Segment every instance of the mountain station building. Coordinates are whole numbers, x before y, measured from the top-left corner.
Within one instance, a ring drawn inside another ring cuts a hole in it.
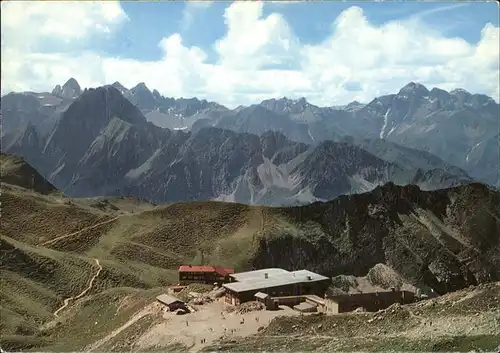
[[[331,279],[313,272],[307,270],[289,271],[278,268],[270,268],[253,271],[229,274],[230,282],[222,285],[226,290],[225,300],[227,304],[237,305],[246,302],[255,300],[254,296],[259,292],[261,296],[266,294],[272,297],[297,296],[312,294],[323,298],[327,289],[331,283]]]

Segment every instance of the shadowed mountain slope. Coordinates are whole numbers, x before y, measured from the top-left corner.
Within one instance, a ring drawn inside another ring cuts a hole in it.
[[[130,198],[71,199],[55,194],[46,196],[22,187],[5,183],[1,195],[2,206],[0,271],[1,275],[2,344],[8,343],[9,347],[44,347],[48,349],[81,349],[84,345],[103,337],[124,320],[124,316],[113,316],[116,309],[113,302],[129,294],[138,301],[149,298],[163,286],[176,282],[176,268],[181,264],[215,264],[235,267],[238,271],[269,267],[280,267],[291,270],[305,268],[330,276],[344,275],[365,276],[382,263],[400,276],[403,281],[427,292],[431,290],[443,293],[500,278],[500,193],[478,183],[434,191],[423,191],[415,186],[400,187],[390,183],[363,194],[339,197],[331,201],[314,203],[306,206],[285,208],[261,207],[219,202],[194,202],[155,206]],[[102,268],[90,289],[83,298],[69,303],[55,327],[52,313],[62,305],[65,298],[78,295],[97,272],[96,259]],[[100,315],[107,315],[94,327],[85,323]],[[75,333],[70,327],[88,327]],[[27,346],[22,346],[21,342],[32,342]],[[85,311],[85,321],[79,313]]]

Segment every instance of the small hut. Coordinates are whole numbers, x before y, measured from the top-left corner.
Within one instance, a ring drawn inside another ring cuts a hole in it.
[[[175,297],[171,296],[167,294],[163,294],[156,297],[157,301],[164,305],[168,307],[169,311],[174,311],[178,309],[180,309],[188,311],[185,302]]]
[[[265,305],[267,311],[268,310],[273,310],[277,307],[276,306],[272,297],[271,298],[268,294],[261,292],[257,292],[254,296],[255,300]]]

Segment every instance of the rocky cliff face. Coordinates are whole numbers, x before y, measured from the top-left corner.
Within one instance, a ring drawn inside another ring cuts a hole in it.
[[[343,274],[363,276],[378,263],[386,264],[411,284],[443,293],[487,281],[499,281],[500,275],[500,193],[481,184],[472,184],[449,189],[425,192],[414,186],[400,187],[390,183],[363,194],[341,197],[326,203],[316,203],[301,207],[281,209],[278,214],[288,222],[276,222],[276,210],[270,209],[264,212],[266,235],[261,241],[258,252],[252,263],[254,267],[283,267],[289,269],[307,268],[332,276]]]
[[[309,144],[314,144],[325,140],[340,141],[350,136],[364,149],[367,145],[366,140],[381,140],[399,146],[426,152],[469,173],[472,177],[496,186],[500,185],[500,172],[495,166],[498,161],[498,127],[500,116],[500,106],[492,99],[484,95],[470,93],[460,89],[448,92],[438,88],[428,89],[423,85],[411,82],[397,93],[378,97],[367,104],[353,102],[345,106],[319,107],[309,103],[303,98],[294,100],[285,98],[264,100],[259,104],[230,110],[216,103],[195,98],[179,99],[165,97],[155,90],[151,91],[143,82],[129,90],[117,81],[111,85],[138,108],[147,120],[160,127],[179,130],[196,132],[205,127],[216,127],[242,133],[262,134],[268,131],[279,131],[292,140]],[[56,87],[52,94],[27,92],[1,98],[4,123],[2,134],[6,135],[29,121],[34,125],[41,136],[48,134],[62,113],[82,92],[76,80],[70,79],[65,85]],[[21,105],[11,104],[14,99],[22,101]],[[38,108],[32,109],[34,102],[38,100]],[[383,159],[374,149],[370,151]]]
[[[203,120],[207,118],[219,117],[230,110],[216,103],[194,98],[186,98],[175,99],[162,96],[156,89],[152,91],[147,87],[145,83],[140,83],[130,89],[125,88],[121,83],[115,81],[111,86],[117,89],[122,93],[124,97],[137,106],[147,119],[149,121],[160,127],[178,130],[189,130],[195,122]]]
[[[387,140],[391,134],[399,131],[404,134],[418,123],[426,124],[448,111],[481,112],[485,122],[476,123],[478,136],[487,134],[487,123],[492,120],[497,105],[488,98],[461,91],[450,92],[434,89],[429,91],[421,85],[410,83],[397,94],[380,97],[366,105],[358,103],[343,107],[319,108],[304,100],[272,99],[250,107],[241,107],[233,111],[203,100],[167,98],[141,84],[129,90],[116,81],[113,85],[87,90],[69,99],[52,95],[16,94],[2,98],[7,121],[24,120],[27,124],[4,133],[4,150],[24,157],[61,190],[73,196],[89,196],[116,194],[133,194],[158,202],[210,199],[274,205],[304,203],[332,198],[340,195],[367,191],[389,181],[399,184],[413,183],[424,189],[435,189],[470,182],[470,178],[465,171],[446,162],[429,152],[406,147]],[[496,135],[474,146],[468,154],[468,168],[484,178],[496,178]],[[179,127],[167,130],[148,122],[150,115],[157,114],[171,114]],[[49,100],[56,110],[46,116],[40,113]],[[40,120],[52,122],[51,132],[43,133]],[[65,86],[77,91],[78,84],[70,80]],[[379,136],[369,132],[378,126],[381,130]],[[359,136],[378,137],[368,139]]]
[[[497,157],[499,153],[490,149],[478,150],[483,141],[495,140],[500,119],[500,106],[492,98],[482,95],[470,93],[460,89],[449,92],[436,88],[429,91],[424,85],[411,82],[395,94],[378,97],[367,104],[353,103],[343,107],[318,107],[308,103],[304,99],[292,100],[286,98],[266,100],[257,106],[243,107],[228,114],[207,119],[199,123],[205,126],[213,126],[241,132],[259,133],[270,130],[283,132],[290,139],[310,144],[326,140],[338,140],[351,135],[358,141],[366,139],[381,139],[403,146],[427,152],[440,158],[450,164],[465,170],[471,175],[492,185],[500,185],[500,174],[497,170],[493,173],[489,161]],[[258,118],[248,118],[258,109]]]
[[[489,159],[494,153],[490,151],[484,154],[478,155],[471,153],[483,141],[493,138],[497,133],[500,116],[500,106],[488,96],[471,94],[463,90],[455,90],[451,92],[435,89],[429,91],[422,85],[410,83],[385,104],[379,105],[383,112],[383,124],[380,130],[380,137],[401,145],[430,152],[452,164],[469,171],[472,176],[488,182],[493,185],[497,185],[499,176],[498,172],[493,176],[485,160]],[[367,113],[377,102],[372,102],[357,113],[360,117]],[[475,169],[471,164],[483,166]]]
[[[143,82],[130,89],[116,82],[109,86],[115,88],[126,98],[134,104],[149,121],[160,127],[179,130],[196,132],[205,127],[216,127],[241,133],[262,134],[268,131],[279,131],[292,140],[308,144],[315,144],[325,140],[340,141],[351,136],[354,142],[363,148],[373,143],[366,140],[385,141],[391,150],[395,143],[400,154],[404,147],[421,151],[437,157],[449,165],[456,166],[477,179],[498,187],[500,183],[500,172],[495,166],[498,161],[498,127],[500,116],[500,106],[491,98],[484,95],[470,93],[460,89],[448,92],[438,88],[428,89],[423,85],[412,82],[401,89],[398,93],[377,97],[367,104],[353,102],[345,106],[319,107],[309,103],[303,98],[294,100],[285,98],[264,100],[259,104],[230,110],[216,103],[195,98],[179,99],[165,97],[155,90],[151,91]],[[63,112],[82,92],[77,80],[71,79],[62,86],[56,87],[51,94],[27,92],[21,94],[16,93],[2,97],[2,108],[4,123],[2,134],[6,135],[30,121],[41,136],[48,134]],[[370,151],[382,159],[389,154],[384,152],[382,157],[375,149]]]
[[[18,156],[22,156],[26,161],[36,168],[40,168],[41,164],[40,155],[41,148],[43,145],[43,138],[40,137],[34,125],[29,121],[24,127],[21,127],[2,138],[2,153],[6,151],[11,154]]]
[[[96,139],[100,136],[116,116],[125,124],[145,124],[146,120],[137,108],[123,97],[119,91],[113,88],[106,88],[102,88],[86,90],[62,115],[49,136],[43,148],[41,158],[43,167],[41,170],[48,175],[50,180],[61,190],[66,191],[71,188],[70,184],[74,182],[73,177],[78,168],[86,168],[91,166],[79,166],[80,161]]]
[[[33,92],[9,93],[1,98],[2,108],[2,137],[12,134],[16,134],[25,129],[28,123],[32,125],[38,134],[42,137],[50,133],[56,123],[59,119],[61,115],[82,92],[81,88],[76,80],[72,78],[66,82],[63,86],[57,85],[51,93],[47,92]]]
[[[280,132],[259,130],[259,121],[263,107],[256,106],[253,110],[236,114],[237,122],[241,113],[247,117],[246,122],[255,128],[256,134],[240,133],[211,127],[188,133],[160,128],[147,121],[138,108],[125,98],[116,85],[86,90],[61,114],[50,134],[41,137],[31,124],[21,133],[7,136],[7,151],[21,155],[40,170],[53,184],[70,196],[136,195],[158,203],[177,201],[210,199],[257,204],[279,205],[298,204],[333,198],[339,195],[366,191],[389,181],[401,184],[414,183],[428,189],[451,186],[472,181],[464,172],[450,167],[436,158],[427,165],[409,154],[406,159],[390,153],[373,148],[377,156],[347,141],[338,142],[326,141],[314,146],[292,141]],[[147,87],[139,85],[132,93],[136,98],[140,91],[146,95]],[[398,162],[408,159],[415,161],[401,166]],[[281,123],[277,117],[276,128]],[[305,131],[298,129],[297,135]],[[388,155],[385,159],[377,155]]]

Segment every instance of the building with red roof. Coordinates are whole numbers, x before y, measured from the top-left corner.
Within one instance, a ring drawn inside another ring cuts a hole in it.
[[[227,283],[230,279],[229,275],[234,274],[234,269],[217,266],[210,266],[204,265],[200,266],[188,265],[181,265],[178,270],[179,276],[179,285],[187,285],[191,283],[203,283],[207,284],[220,283]]]

